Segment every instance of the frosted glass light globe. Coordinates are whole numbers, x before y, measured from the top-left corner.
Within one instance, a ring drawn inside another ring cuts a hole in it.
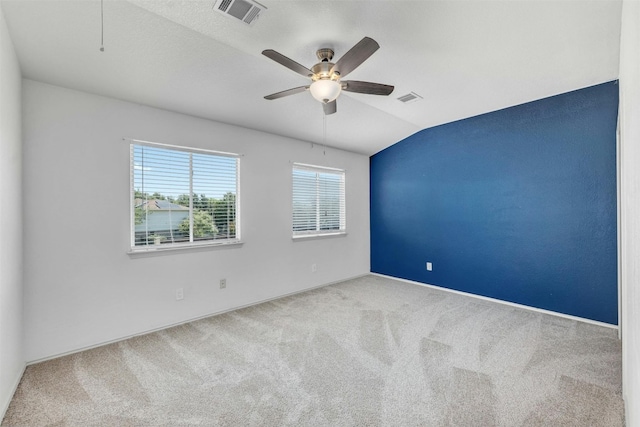
[[[339,95],[341,91],[341,86],[339,82],[332,80],[317,80],[311,84],[310,91],[313,97],[317,100],[323,103],[328,103],[334,101]]]

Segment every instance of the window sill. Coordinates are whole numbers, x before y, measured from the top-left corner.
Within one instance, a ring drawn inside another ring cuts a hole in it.
[[[342,232],[328,233],[314,234],[296,235],[292,236],[292,241],[298,241],[329,238],[340,237],[345,237],[347,234],[346,230]]]
[[[174,246],[153,245],[146,246],[138,248],[132,248],[126,253],[133,258],[169,255],[177,253],[184,253],[228,248],[236,248],[242,246],[245,242],[239,241],[220,243],[203,243],[189,244]]]

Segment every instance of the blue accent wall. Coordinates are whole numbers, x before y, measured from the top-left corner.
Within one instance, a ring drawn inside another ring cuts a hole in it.
[[[614,81],[423,130],[371,157],[371,272],[379,273],[617,325],[617,271],[616,140],[618,84]],[[433,271],[426,271],[426,261],[433,262]]]

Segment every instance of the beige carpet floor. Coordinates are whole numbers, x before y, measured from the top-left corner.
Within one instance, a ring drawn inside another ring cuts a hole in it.
[[[6,426],[581,426],[624,426],[624,406],[621,397],[621,346],[615,330],[374,276],[367,276],[30,366],[28,367],[2,424]]]

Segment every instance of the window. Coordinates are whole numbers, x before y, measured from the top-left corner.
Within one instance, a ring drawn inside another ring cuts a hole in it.
[[[238,205],[238,187],[239,159],[237,155],[133,141],[130,148],[131,198],[131,239],[132,251],[209,244],[239,243]]]
[[[293,167],[292,177],[293,183],[293,237],[312,236],[331,234],[342,234],[346,232],[345,195],[345,170],[327,168],[295,163]]]

